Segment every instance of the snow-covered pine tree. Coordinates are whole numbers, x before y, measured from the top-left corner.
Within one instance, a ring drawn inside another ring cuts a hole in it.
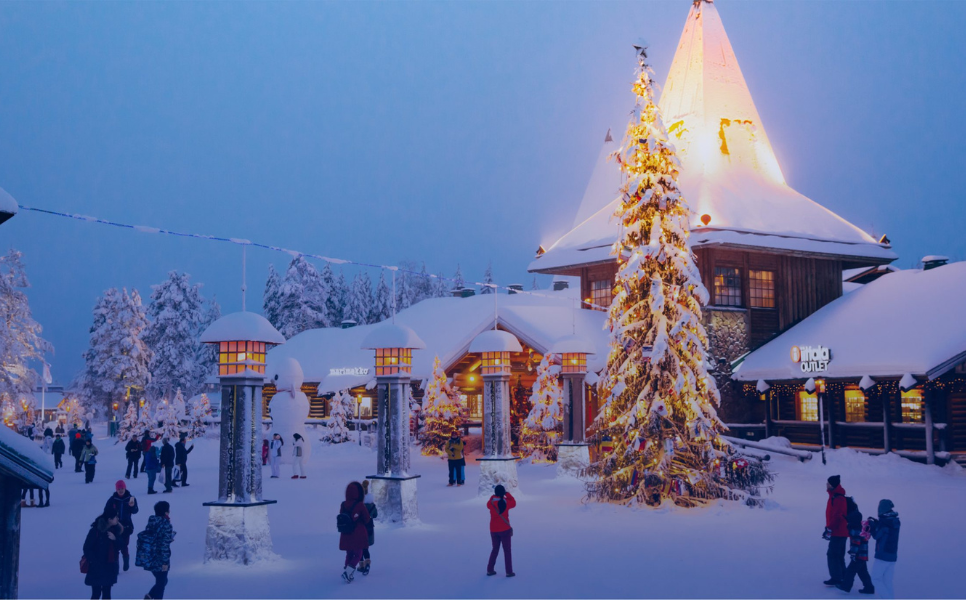
[[[431,285],[431,291],[429,297],[436,298],[446,297],[449,296],[449,289],[447,286],[447,281],[441,272],[437,277],[432,280]]]
[[[12,399],[32,393],[36,381],[40,381],[37,373],[29,366],[32,361],[41,361],[44,353],[53,350],[52,345],[41,337],[42,328],[32,317],[28,299],[25,291],[29,286],[22,260],[22,255],[19,251],[12,249],[4,256],[0,257],[0,396]]]
[[[344,288],[344,279],[336,277],[329,262],[326,262],[322,270],[320,275],[322,287],[326,291],[325,298],[325,310],[327,326],[332,327],[339,327],[343,318],[342,314],[343,310],[343,300],[344,292],[340,287],[340,281]]]
[[[433,375],[424,394],[422,411],[423,421],[420,443],[422,448],[421,453],[427,456],[440,456],[444,454],[444,448],[446,441],[451,435],[453,430],[462,423],[462,413],[458,399],[454,401],[455,396],[447,382],[446,374],[442,367],[440,359],[437,355],[434,360]]]
[[[288,339],[308,329],[329,326],[325,308],[328,296],[328,292],[319,273],[313,265],[300,255],[292,260],[280,287],[279,332]]]
[[[66,425],[68,428],[73,425],[83,425],[86,417],[86,411],[77,398],[71,398],[65,405],[65,415]]]
[[[140,408],[138,420],[138,427],[139,435],[143,436],[144,432],[153,433],[158,427],[158,423],[154,418],[156,411],[152,410],[151,401],[145,400],[143,405]]]
[[[423,262],[421,268],[420,274],[416,279],[413,286],[414,294],[410,304],[413,305],[425,299],[433,297],[434,278],[429,275],[425,262]]]
[[[194,390],[195,392],[204,386],[205,380],[216,372],[219,355],[219,349],[217,344],[199,343],[196,363],[197,375],[195,379],[197,386]],[[196,335],[199,340],[202,333],[213,323],[221,317],[221,308],[214,296],[205,305],[201,321]]]
[[[334,298],[339,310],[337,311],[338,321],[333,321],[330,326],[337,327],[341,326],[342,321],[346,319],[345,315],[349,299],[350,288],[346,281],[344,273],[341,269],[336,279],[330,296]]]
[[[188,405],[188,425],[187,429],[189,438],[202,438],[206,435],[208,423],[207,421],[211,415],[211,408],[210,401],[207,394],[203,393],[190,398]]]
[[[173,411],[176,416],[178,423],[179,432],[183,433],[187,432],[189,423],[189,418],[187,410],[187,404],[182,391],[179,387],[176,391],[175,396],[171,404]]]
[[[126,442],[133,438],[139,438],[137,431],[138,426],[137,401],[129,401],[124,416],[119,425],[117,433],[118,440],[121,442]]]
[[[178,440],[183,430],[182,425],[182,417],[175,405],[173,400],[162,399],[157,405],[153,419],[157,425],[153,431],[163,439],[166,438],[173,444]],[[181,406],[183,407],[184,403],[182,397]]]
[[[149,364],[151,380],[146,387],[147,396],[154,398],[169,396],[178,388],[185,390],[190,394],[200,387],[203,377],[197,361],[202,349],[199,335],[204,316],[204,302],[200,292],[201,284],[190,284],[190,275],[170,270],[166,281],[152,287],[151,299],[147,309],[149,322],[141,337],[151,351],[151,360]]]
[[[331,401],[331,408],[327,424],[327,428],[322,440],[331,443],[341,443],[349,441],[350,437],[350,431],[347,424],[348,420],[353,418],[353,410],[354,402],[350,393],[346,390],[337,392]]]
[[[263,295],[263,313],[266,319],[277,329],[280,327],[281,303],[281,280],[274,266],[270,264],[267,278]]]
[[[400,269],[396,274],[396,308],[397,312],[408,308],[417,301],[418,287],[418,276],[409,273],[416,270],[416,263],[409,261],[404,261],[400,263]]]
[[[368,323],[377,323],[389,319],[392,314],[392,293],[386,281],[385,275],[385,271],[380,271],[380,277],[376,288]]]
[[[31,393],[29,394],[22,394],[15,402],[15,414],[14,423],[19,431],[23,432],[29,426],[34,424],[36,420],[35,413],[38,410],[35,395]]]
[[[707,369],[707,339],[700,314],[708,299],[690,245],[690,210],[676,183],[680,165],[654,100],[650,69],[644,48],[638,48],[639,67],[633,89],[638,99],[621,148],[614,155],[625,175],[616,216],[621,223],[620,237],[614,248],[618,263],[614,297],[608,315],[610,346],[607,367],[598,388],[604,405],[595,423],[596,435],[611,437],[614,451],[604,454],[586,470],[593,480],[586,484],[590,498],[600,501],[645,503],[654,507],[667,498],[682,506],[694,506],[710,499],[747,497],[745,490],[738,490],[730,471],[723,468],[728,460],[728,446],[718,437],[723,426],[715,411],[720,395]],[[752,494],[772,477],[757,460],[748,457],[748,463],[756,463],[757,480],[743,482]]]
[[[80,380],[80,387],[86,407],[107,409],[112,402],[123,402],[130,388],[145,389],[151,380],[149,366],[152,356],[151,350],[143,340],[142,336],[148,324],[138,291],[133,288],[130,294],[124,289],[111,288],[99,299],[94,308],[94,322],[90,331],[90,344],[85,356],[85,370]]]
[[[485,271],[483,280],[482,284],[493,284],[492,263],[489,263]],[[494,293],[496,290],[488,285],[482,285],[480,291],[481,294],[487,294]]]
[[[521,435],[521,448],[524,453],[532,457],[532,462],[555,462],[557,458],[557,449],[555,444],[559,442],[562,431],[563,408],[562,403],[562,390],[554,367],[550,362],[550,354],[544,356],[537,368],[537,376],[531,397],[532,407],[523,424]]]
[[[458,263],[457,269],[453,277],[453,282],[452,286],[449,290],[457,290],[465,288],[465,281],[461,271],[461,267]]]
[[[361,272],[356,275],[353,281],[350,291],[345,313],[345,319],[355,321],[357,325],[363,325],[369,323],[369,317],[372,306],[372,292],[371,281],[367,273]]]

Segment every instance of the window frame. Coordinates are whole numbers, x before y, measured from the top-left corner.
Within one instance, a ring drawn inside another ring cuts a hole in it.
[[[843,399],[845,414],[845,421],[849,423],[862,423],[867,422],[868,416],[868,398],[864,391],[857,385],[848,385],[843,392]],[[861,405],[861,411],[859,411],[857,405]],[[861,397],[861,404],[857,401]],[[857,420],[856,416],[860,416]]]
[[[594,310],[604,310],[611,305],[613,298],[613,282],[607,279],[590,280],[590,301],[594,306]],[[605,308],[596,308],[598,306]]]
[[[744,303],[743,276],[744,269],[738,266],[718,265],[714,265],[713,282],[714,307],[742,308],[746,305]],[[730,278],[734,277],[736,285],[732,286],[724,286],[725,278]],[[721,283],[719,286],[719,277],[721,277]],[[725,273],[730,270],[734,273]]]
[[[900,391],[900,415],[902,423],[924,423],[924,403],[925,399],[923,391],[919,388],[914,388],[907,391]],[[917,408],[912,401],[913,397],[919,400]]]
[[[803,388],[797,391],[796,400],[796,414],[798,421],[819,423],[819,410],[818,393],[817,391],[810,393]],[[809,407],[805,407],[805,400],[808,400]],[[815,418],[806,418],[812,416],[813,413]],[[810,406],[814,403],[814,407]]]
[[[776,286],[777,275],[777,271],[770,269],[748,269],[748,307],[769,310],[773,310],[777,308]],[[756,286],[756,282],[766,282],[770,283],[770,287]],[[756,274],[761,275],[768,275],[767,278],[756,277]],[[758,302],[770,302],[770,305],[758,304]]]

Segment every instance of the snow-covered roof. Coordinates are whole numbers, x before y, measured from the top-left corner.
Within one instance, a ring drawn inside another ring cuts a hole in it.
[[[907,373],[921,377],[935,378],[966,360],[966,313],[955,299],[966,297],[966,261],[927,270],[903,270],[875,280],[829,304],[747,356],[734,373],[734,378],[742,381],[803,379],[808,377],[792,359],[790,353],[793,346],[822,346],[831,350],[831,360],[822,376],[831,378],[900,377]]]
[[[692,6],[658,104],[682,163],[679,184],[693,212],[693,246],[722,245],[835,256],[871,264],[889,262],[897,258],[888,245],[881,244],[865,232],[787,185],[714,4],[700,1]],[[618,165],[605,157],[620,144],[606,141],[578,211],[574,228],[558,240],[530,264],[529,271],[546,272],[571,266],[611,261],[610,248],[619,236],[618,223],[612,216],[617,207],[621,177]],[[702,215],[710,216],[708,227],[701,224]]]
[[[383,323],[369,332],[362,344],[362,348],[366,349],[389,348],[420,349],[425,349],[425,344],[411,328],[404,325],[391,323]]]
[[[27,483],[46,489],[48,484],[54,479],[52,458],[43,451],[38,444],[31,440],[18,434],[6,426],[0,425],[0,473],[19,479]]]
[[[0,213],[16,214],[18,210],[18,204],[14,198],[2,188],[0,188]]]
[[[202,334],[200,338],[202,342],[211,343],[226,341],[254,341],[272,344],[283,344],[287,341],[271,324],[267,319],[255,313],[249,312],[237,312],[223,316],[210,325]]]
[[[413,353],[412,376],[414,380],[429,379],[432,375],[434,357],[438,356],[444,368],[448,369],[469,352],[470,344],[477,335],[494,327],[494,297],[488,294],[462,298],[439,298],[425,300],[396,314],[396,323],[409,327],[424,341],[426,349]],[[346,329],[334,328],[313,329],[294,336],[283,346],[276,347],[267,354],[267,369],[270,373],[276,360],[290,356],[300,361],[307,383],[319,383],[319,393],[324,394],[367,384],[374,376],[374,352],[361,347],[367,336],[382,324],[358,326]],[[546,353],[560,337],[576,334],[592,341],[595,347],[604,348],[608,345],[607,333],[603,329],[606,317],[604,312],[580,309],[567,289],[561,292],[541,291],[541,296],[526,294],[499,294],[497,300],[497,324],[539,353]],[[597,362],[589,361],[588,370],[598,370],[604,366],[604,357]]]
[[[489,330],[481,333],[473,339],[469,349],[470,353],[499,352],[522,352],[522,347],[517,338],[507,331],[497,330]]]

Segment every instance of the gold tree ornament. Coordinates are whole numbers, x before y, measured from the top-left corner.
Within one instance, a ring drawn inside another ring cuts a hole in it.
[[[702,307],[709,300],[689,244],[691,212],[677,184],[680,164],[654,99],[652,72],[646,61],[646,45],[635,45],[639,66],[633,88],[637,101],[621,147],[613,155],[625,175],[615,218],[619,220],[621,233],[612,250],[619,265],[607,323],[610,333],[608,364],[597,387],[604,406],[594,424],[596,439],[607,440],[609,449],[588,467],[588,495],[595,500],[625,503],[640,502],[655,506],[668,498],[681,506],[694,506],[710,499],[725,498],[756,500],[759,486],[772,480],[766,469],[754,469],[753,483],[737,483],[728,467],[733,450],[719,437],[723,426],[715,411],[721,397],[707,369],[707,336],[702,323]]]

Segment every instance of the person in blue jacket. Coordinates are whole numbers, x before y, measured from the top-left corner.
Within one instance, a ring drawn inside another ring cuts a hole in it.
[[[878,509],[878,519],[869,518],[869,526],[870,532],[876,543],[874,556],[875,560],[871,575],[877,595],[881,598],[894,598],[893,581],[897,557],[900,527],[900,522],[892,500],[884,499],[879,502]]]

